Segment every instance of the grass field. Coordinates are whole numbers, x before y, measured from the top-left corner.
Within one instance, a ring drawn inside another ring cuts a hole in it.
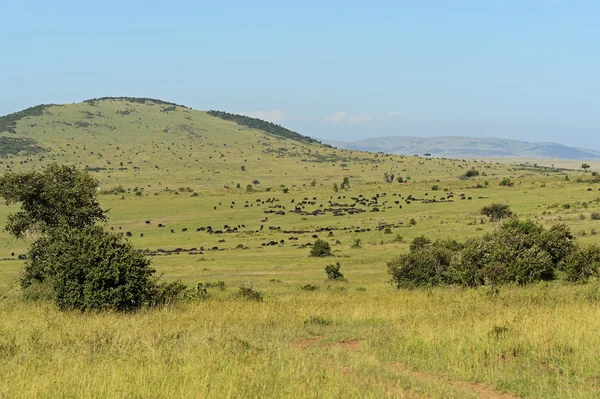
[[[51,303],[23,301],[16,281],[24,262],[16,258],[27,251],[28,240],[16,240],[0,232],[0,396],[11,397],[474,397],[591,398],[600,396],[598,283],[576,286],[559,281],[527,287],[505,286],[496,297],[489,290],[449,288],[409,291],[396,290],[388,281],[386,262],[408,249],[408,243],[417,236],[463,240],[492,231],[496,226],[478,213],[482,206],[497,202],[509,204],[519,217],[532,219],[542,224],[567,223],[581,242],[598,243],[599,221],[589,217],[600,210],[600,184],[590,184],[591,172],[521,166],[492,161],[433,159],[344,151],[277,138],[189,109],[111,100],[47,108],[46,115],[19,120],[15,136],[32,138],[50,151],[40,155],[7,157],[0,168],[16,171],[36,169],[53,161],[87,167],[100,182],[100,204],[110,211],[106,228],[130,234],[134,247],[152,252],[152,264],[167,282],[178,279],[190,284],[224,281],[225,289],[211,289],[211,299],[130,314],[58,312]],[[308,257],[314,235],[330,242],[335,258]],[[261,303],[234,298],[239,286],[250,284],[265,295]],[[326,264],[339,261],[347,282],[329,282],[323,270]],[[384,183],[385,172],[404,178],[404,182]],[[16,206],[0,207],[0,225]],[[459,179],[471,167],[481,173],[473,179]],[[351,188],[333,190],[348,176]],[[578,169],[576,164],[555,162],[555,167]],[[506,177],[515,183],[513,187],[499,186]],[[300,289],[306,284],[317,287],[313,292]],[[207,225],[224,233],[206,233]],[[120,185],[125,192],[107,194]]]

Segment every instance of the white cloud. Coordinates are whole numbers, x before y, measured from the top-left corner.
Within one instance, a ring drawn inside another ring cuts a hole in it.
[[[346,112],[341,111],[337,112],[336,112],[331,115],[328,116],[324,119],[328,122],[335,123],[339,123],[344,121],[345,119],[346,121],[347,114]]]
[[[256,110],[245,112],[239,113],[242,115],[267,121],[272,122],[280,122],[284,120],[284,114],[280,110],[272,109],[273,110],[266,111]]]
[[[359,114],[350,116],[348,118],[348,123],[354,124],[357,123],[364,123],[370,121],[374,119],[374,116],[370,113],[369,113],[364,112]]]
[[[402,116],[404,114],[401,112],[388,112],[388,119],[394,119],[394,118]]]

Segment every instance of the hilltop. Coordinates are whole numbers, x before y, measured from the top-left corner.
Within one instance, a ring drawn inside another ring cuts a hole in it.
[[[566,146],[561,144],[546,142],[531,143],[523,141],[495,138],[453,137],[399,137],[384,137],[367,139],[351,142],[324,140],[323,142],[339,148],[363,151],[381,152],[404,155],[425,154],[430,154],[435,157],[462,158],[522,158],[533,159],[554,158],[578,160],[600,160],[600,151]]]

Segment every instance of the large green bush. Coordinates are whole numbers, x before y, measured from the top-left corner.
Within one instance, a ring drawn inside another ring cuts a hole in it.
[[[568,255],[564,264],[564,271],[568,280],[574,282],[586,282],[591,277],[596,277],[600,276],[600,247],[597,245],[591,245],[577,249]]]
[[[449,245],[445,242],[437,242],[430,246],[426,246],[416,250],[412,250],[387,263],[388,272],[391,276],[391,281],[399,288],[412,288],[433,286],[453,283],[453,278],[448,272],[452,258],[455,253],[453,246]]]
[[[82,229],[67,229],[57,230],[37,241],[31,247],[22,282],[24,288],[41,283],[50,285],[54,292],[57,305],[62,309],[78,309],[82,310],[97,309],[134,310],[153,302],[157,289],[150,262],[119,235],[104,231],[100,226],[88,226]]]
[[[473,239],[462,245],[453,240],[437,241],[431,245],[411,248],[411,252],[403,255],[388,263],[388,271],[392,278],[392,282],[399,288],[448,284],[456,284],[472,287],[487,284],[493,285],[507,283],[527,284],[533,282],[554,279],[556,269],[577,268],[572,257],[577,248],[570,230],[564,225],[557,225],[548,230],[532,221],[511,220],[504,223],[493,232],[477,239]]]

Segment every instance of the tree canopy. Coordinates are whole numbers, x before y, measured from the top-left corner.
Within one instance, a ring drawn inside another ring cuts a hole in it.
[[[71,166],[54,164],[49,165],[40,172],[36,171],[21,173],[7,173],[0,178],[0,197],[4,198],[7,205],[21,202],[21,210],[8,216],[6,231],[18,238],[30,233],[44,233],[54,228],[67,226],[73,228],[81,228],[106,219],[106,212],[102,210],[96,198],[98,182],[87,173]]]

